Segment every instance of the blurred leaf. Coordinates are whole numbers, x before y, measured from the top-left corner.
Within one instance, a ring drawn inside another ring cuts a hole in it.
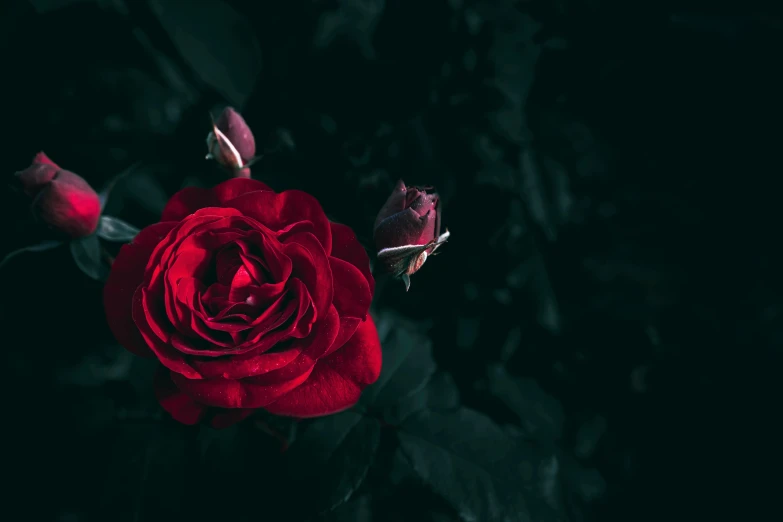
[[[385,0],[340,0],[338,9],[323,13],[320,20],[314,36],[314,45],[318,48],[328,47],[334,40],[343,37],[354,42],[360,48],[363,55],[367,60],[375,57],[375,52],[372,43],[372,39],[377,25],[385,6]]]
[[[541,389],[534,380],[511,377],[502,365],[491,365],[488,370],[490,391],[518,416],[526,433],[536,440],[550,442],[561,438],[564,420],[564,412],[559,401]]]
[[[99,197],[101,204],[101,210],[103,211],[108,203],[112,193],[112,191],[118,182],[137,170],[142,163],[143,162],[137,162],[113,177],[107,182],[99,193]]]
[[[512,2],[480,2],[477,9],[485,20],[492,22],[497,28],[493,35],[493,44],[487,57],[496,68],[496,73],[489,83],[490,87],[503,101],[500,107],[491,114],[490,122],[498,134],[513,143],[522,143],[528,139],[530,134],[528,127],[526,108],[529,94],[537,77],[536,70],[542,46],[534,44],[533,39],[541,24],[522,10],[514,6]]]
[[[0,263],[0,269],[6,265],[9,261],[18,255],[28,252],[41,252],[55,248],[63,244],[63,241],[54,241],[48,240],[37,244],[21,248],[11,252],[4,257]]]
[[[187,505],[185,497],[188,485],[190,459],[188,439],[189,428],[169,423],[129,423],[120,424],[107,459],[106,475],[102,494],[97,496],[96,508],[101,511],[99,520],[125,521],[178,519],[183,515],[183,506]]]
[[[354,412],[348,411],[314,420],[299,436],[287,454],[286,466],[288,475],[295,483],[297,491],[309,491],[308,496],[295,508],[303,510],[305,514],[316,514],[331,510],[348,500],[353,493],[362,483],[374,459],[380,440],[380,424],[374,419],[368,418]]]
[[[104,385],[108,382],[128,379],[135,358],[133,354],[120,346],[113,344],[104,345],[97,353],[89,353],[79,360],[77,364],[59,368],[57,374],[57,380],[61,383],[79,387],[95,388]]]
[[[78,267],[89,277],[98,281],[104,281],[108,276],[108,269],[102,259],[102,248],[97,235],[92,235],[70,241],[70,247],[73,258]]]
[[[582,467],[574,461],[570,461],[567,468],[564,473],[567,485],[576,493],[583,502],[592,502],[600,498],[605,493],[606,487],[606,483],[599,471],[595,469]]]
[[[219,0],[202,0],[198,2],[182,2],[174,0],[148,0],[153,11],[176,45],[184,58],[202,78],[207,83],[221,93],[230,103],[238,108],[242,107],[253,89],[260,72],[259,46],[251,25],[227,4]]]
[[[373,519],[371,499],[368,495],[363,495],[343,504],[334,510],[328,513],[323,515],[317,519],[320,522],[371,522]]]
[[[387,418],[392,423],[398,423],[413,414],[426,409],[438,411],[458,409],[460,403],[459,392],[451,375],[439,370],[432,378],[423,390],[411,396],[400,401],[390,412]]]
[[[115,217],[103,215],[100,219],[96,233],[99,237],[109,241],[120,242],[129,242],[138,234],[139,230],[131,225]]]
[[[520,154],[520,170],[523,181],[523,188],[522,193],[524,197],[529,211],[533,219],[541,228],[548,239],[553,242],[556,238],[557,232],[549,199],[544,184],[545,176],[534,150],[528,146]]]
[[[211,472],[224,473],[236,473],[240,471],[243,459],[233,458],[242,454],[244,448],[244,441],[240,440],[239,425],[235,425],[221,430],[217,430],[205,425],[201,427],[197,438],[199,450],[205,467]]]
[[[383,354],[383,364],[380,377],[375,383],[363,392],[359,404],[370,410],[386,415],[390,409],[401,401],[418,393],[424,388],[436,369],[435,363],[432,357],[432,349],[430,340],[415,324],[391,312],[381,313],[378,320]]]
[[[121,182],[123,186],[123,191],[132,199],[153,215],[160,216],[169,198],[159,181],[150,170],[131,174]]]
[[[532,218],[544,232],[548,240],[553,241],[557,238],[557,228],[567,222],[570,216],[573,205],[573,197],[570,189],[568,174],[560,163],[549,157],[541,154],[531,147],[527,147],[520,154],[520,163],[519,167],[522,181],[522,195]]]
[[[195,482],[199,484],[210,484],[210,497],[215,501],[202,503],[199,509],[200,520],[240,520],[248,514],[248,506],[243,503],[224,501],[230,498],[253,498],[257,503],[267,505],[271,510],[280,497],[278,489],[282,484],[285,473],[284,463],[278,441],[256,428],[252,421],[248,420],[227,428],[218,430],[202,425],[198,434],[197,451],[201,456]],[[216,480],[217,477],[235,477],[240,480]]]
[[[57,398],[55,403],[58,407],[59,421],[67,423],[69,431],[81,437],[98,434],[102,434],[104,429],[111,426],[115,419],[115,405],[112,399],[100,393],[96,393],[92,390],[87,390],[70,387],[57,387],[56,392]]]
[[[578,430],[575,437],[575,444],[574,453],[580,458],[585,459],[592,456],[596,449],[600,440],[604,434],[607,428],[607,424],[606,419],[602,416],[595,416],[581,425]]]
[[[29,0],[38,13],[44,14],[53,11],[55,11],[68,6],[79,3],[84,3],[88,1],[94,1],[92,0]]]
[[[262,410],[254,414],[254,423],[256,428],[274,439],[278,445],[279,452],[287,451],[288,447],[296,441],[298,430],[300,425],[297,419],[269,414]]]
[[[400,427],[398,433],[402,450],[421,479],[449,502],[464,520],[510,522],[525,522],[534,520],[524,491],[530,488],[535,472],[531,463],[535,457],[532,450],[510,437],[487,417],[473,410],[462,408],[455,412],[447,413],[423,411],[408,418]],[[536,509],[535,520],[540,521],[554,519],[549,517],[544,518]]]

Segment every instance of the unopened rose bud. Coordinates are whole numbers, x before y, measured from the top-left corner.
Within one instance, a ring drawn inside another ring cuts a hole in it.
[[[427,259],[449,236],[448,230],[441,235],[441,209],[438,195],[427,188],[408,187],[400,180],[378,214],[374,227],[374,237],[378,253],[378,264],[384,270],[403,280],[409,289],[410,283],[409,276],[418,271]]]
[[[58,166],[42,152],[35,156],[30,167],[15,174],[25,194],[32,198],[31,206],[34,214],[37,218],[51,227],[73,238],[83,237],[91,234],[96,230],[101,212],[99,196],[83,178]]]
[[[250,169],[247,168],[254,158],[256,151],[255,139],[251,130],[241,115],[231,107],[226,107],[213,124],[213,128],[207,138],[208,153],[207,158],[215,160],[230,171],[234,177],[250,177]]]

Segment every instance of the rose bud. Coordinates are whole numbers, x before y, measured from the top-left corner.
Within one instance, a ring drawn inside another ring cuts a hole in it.
[[[99,196],[85,180],[76,174],[63,169],[50,160],[44,153],[40,152],[35,157],[30,167],[15,174],[25,194],[34,199],[31,206],[35,216],[48,225],[72,238],[78,238],[92,234],[97,228],[101,212]]]
[[[441,211],[438,194],[431,192],[431,188],[406,187],[404,182],[400,180],[377,216],[374,227],[374,237],[378,253],[377,257],[379,265],[382,269],[403,280],[407,290],[410,286],[409,276],[418,271],[427,259],[449,236],[448,230],[441,234]]]
[[[234,177],[250,178],[250,171],[248,167],[253,161],[256,151],[254,135],[242,116],[231,107],[227,107],[222,112],[215,123],[213,120],[212,131],[208,134],[207,141],[208,150],[207,159],[213,159],[232,172]]]

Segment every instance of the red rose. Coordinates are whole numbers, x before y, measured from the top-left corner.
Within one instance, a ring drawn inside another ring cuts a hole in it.
[[[430,192],[432,188],[405,187],[404,181],[400,180],[379,212],[374,225],[374,237],[378,253],[378,263],[382,269],[404,280],[407,289],[410,284],[409,276],[418,271],[427,259],[449,236],[448,230],[441,235],[441,211],[438,193]]]
[[[63,169],[41,152],[34,157],[31,167],[16,173],[18,181],[26,195],[32,198],[31,208],[36,218],[58,231],[72,238],[88,236],[96,230],[101,214],[101,207],[99,197],[92,187],[82,178],[74,173]]]
[[[192,424],[208,417],[216,427],[232,424],[260,407],[274,414],[298,417],[312,417],[335,413],[356,404],[362,389],[379,378],[382,354],[376,328],[368,312],[374,289],[368,257],[349,227],[329,222],[316,199],[301,191],[273,192],[261,182],[236,177],[211,189],[187,188],[174,195],[163,211],[161,222],[143,229],[133,241],[122,248],[113,265],[104,293],[105,308],[112,332],[127,349],[137,354],[157,357],[166,369],[156,380],[156,392],[163,408],[181,423]]]

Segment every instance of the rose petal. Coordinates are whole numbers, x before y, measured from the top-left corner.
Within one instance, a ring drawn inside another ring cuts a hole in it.
[[[176,291],[175,308],[176,316],[172,322],[177,331],[185,336],[201,338],[209,344],[226,348],[230,348],[234,343],[231,335],[224,330],[214,328],[203,312],[200,302],[200,294],[203,284],[195,278],[186,278],[181,280]],[[178,342],[183,338],[175,333],[171,339],[171,345],[185,353],[192,353],[182,349]],[[237,326],[234,332],[250,328],[247,324]],[[195,353],[201,353],[197,349]]]
[[[100,218],[101,210],[99,196],[83,178],[69,171],[60,170],[52,181],[43,188],[34,199],[32,206],[34,213],[41,220],[72,238],[82,237],[92,234],[96,229]]]
[[[209,224],[220,221],[225,218],[218,216],[200,216],[193,217],[177,224],[169,233],[155,248],[149,258],[146,268],[144,283],[150,288],[160,292],[163,288],[163,275],[164,269],[168,267],[179,248],[182,243],[190,238],[196,229],[207,227]]]
[[[377,250],[405,245],[416,245],[425,244],[434,239],[434,211],[432,211],[432,220],[429,213],[421,217],[413,210],[409,208],[401,212],[385,219],[378,224],[373,232]]]
[[[372,298],[372,294],[367,280],[358,268],[348,262],[332,257],[329,261],[331,269],[334,291],[332,301],[341,317],[365,319],[369,310]]]
[[[284,300],[273,306],[274,310],[269,313],[265,312],[258,320],[263,322],[255,326],[247,335],[247,340],[232,348],[225,343],[217,343],[212,339],[188,337],[178,332],[172,334],[169,343],[165,343],[165,348],[157,344],[152,350],[160,350],[168,360],[162,362],[169,367],[179,361],[189,364],[191,359],[182,357],[183,353],[191,356],[214,357],[220,357],[230,355],[237,355],[252,352],[262,353],[270,349],[277,343],[290,337],[296,332],[299,322],[305,317],[304,322],[308,321],[306,313],[309,308],[296,296],[288,301]],[[300,281],[293,280],[296,284],[296,295],[306,295],[306,291]],[[140,327],[143,335],[147,332],[154,336],[149,326],[145,325],[146,329]],[[191,378],[201,378],[200,374],[192,370],[196,376]],[[174,353],[165,353],[166,347]],[[158,342],[163,342],[155,337]],[[182,372],[186,376],[190,375]]]
[[[387,200],[381,208],[374,224],[373,228],[377,228],[381,221],[404,210],[406,202],[407,188],[402,180],[398,180],[395,186]]]
[[[198,423],[205,415],[207,411],[207,406],[198,403],[191,397],[177,388],[170,376],[171,372],[164,367],[160,367],[156,373],[153,382],[155,394],[160,404],[166,412],[170,414],[174,420],[187,425],[193,425]]]
[[[230,285],[229,300],[235,302],[244,301],[247,297],[249,289],[257,283],[255,279],[251,277],[246,267],[242,265],[235,273]]]
[[[240,155],[243,163],[248,161],[254,157],[256,149],[255,140],[252,132],[242,116],[231,107],[227,107],[220,115],[216,123],[217,127],[232,144]]]
[[[340,322],[336,310],[332,307],[324,320],[316,323],[310,336],[304,339],[294,341],[285,351],[270,353],[261,353],[253,352],[233,357],[210,360],[197,360],[193,362],[194,367],[206,378],[240,379],[250,377],[257,377],[250,382],[260,385],[280,384],[298,377],[312,368],[316,359],[330,347],[337,335]]]
[[[422,191],[412,202],[409,206],[409,208],[413,209],[420,217],[436,209],[439,199],[437,194],[428,194]]]
[[[240,252],[240,258],[256,280],[260,283],[265,279],[263,272],[267,272],[273,282],[284,282],[291,276],[291,261],[284,254],[282,245],[278,239],[270,236],[266,233],[258,231],[252,231],[247,233],[247,241],[236,242]]]
[[[140,286],[135,295],[134,299],[139,299],[140,303],[140,310],[143,314],[143,321],[150,332],[154,334],[158,339],[164,343],[168,343],[170,341],[172,325],[170,320],[166,315],[166,310],[161,304],[160,294],[152,292],[142,286]],[[138,327],[139,325],[139,318],[133,317]]]
[[[28,196],[33,197],[42,191],[55,177],[61,169],[57,166],[52,164],[34,162],[32,165],[22,171],[16,173],[17,178],[23,190]]]
[[[161,221],[180,221],[197,210],[208,206],[221,206],[226,202],[242,194],[255,191],[272,191],[269,187],[260,181],[244,178],[232,178],[210,189],[194,187],[186,187],[173,195],[163,210]]]
[[[147,312],[144,305],[141,288],[135,292],[133,300],[133,319],[146,343],[155,354],[163,365],[173,371],[184,375],[191,379],[201,379],[201,375],[188,364],[183,355],[166,342],[162,341],[151,329],[147,321]]]
[[[104,306],[109,326],[116,339],[128,350],[138,355],[147,357],[154,356],[140,334],[132,318],[132,305],[134,292],[142,282],[146,265],[151,253],[159,242],[177,223],[165,222],[152,225],[141,230],[131,243],[123,245],[113,264],[103,292]]]
[[[204,377],[209,379],[222,378],[234,380],[262,374],[281,368],[295,360],[301,352],[301,348],[295,347],[279,352],[258,354],[254,352],[230,358],[218,358],[211,360],[194,360],[193,364]]]
[[[59,171],[60,167],[50,159],[43,151],[39,151],[34,157],[32,161],[33,164],[43,164],[50,165],[56,167]]]
[[[171,377],[178,388],[192,396],[196,401],[210,406],[226,408],[259,408],[268,404],[287,392],[297,387],[309,377],[311,371],[307,371],[294,379],[277,384],[269,385],[259,385],[246,380],[210,379],[191,380],[172,372]]]
[[[161,216],[161,220],[166,221],[180,221],[202,207],[216,206],[216,199],[210,190],[197,187],[186,187],[173,195],[169,200],[164,208]]]
[[[370,293],[374,295],[375,282],[371,272],[369,257],[365,249],[358,240],[355,234],[351,228],[346,225],[330,222],[332,237],[332,249],[331,256],[345,261],[357,267],[365,277],[369,285]]]
[[[215,256],[215,266],[216,278],[219,283],[226,286],[230,284],[236,271],[242,266],[243,262],[239,255],[239,249],[232,245],[226,245],[224,248],[219,250]]]
[[[291,278],[297,278],[303,282],[313,300],[316,312],[327,310],[333,299],[333,276],[329,260],[324,250],[313,234],[306,233],[292,235],[283,246],[283,253],[291,259],[292,267]]]
[[[302,221],[313,223],[315,235],[327,254],[331,254],[332,242],[330,225],[318,201],[312,195],[296,190],[289,190],[278,194],[271,192],[258,192],[251,194],[245,194],[227,202],[225,205],[239,210],[244,214],[257,220],[265,226],[274,231],[283,230],[292,223]]]
[[[305,383],[264,407],[268,411],[274,414],[303,418],[327,415],[347,409],[357,402],[363,388],[376,381],[380,374],[381,364],[381,350],[379,338],[372,318],[368,316],[367,320],[361,324],[356,333],[342,348],[317,362],[314,369]]]
[[[326,356],[340,348],[352,337],[359,326],[363,321],[362,319],[346,317],[342,317],[340,320],[340,328],[337,336],[332,344],[322,356]]]
[[[258,180],[245,178],[235,178],[222,182],[211,189],[221,206],[226,206],[225,203],[249,192],[264,191],[273,192],[271,188]]]

